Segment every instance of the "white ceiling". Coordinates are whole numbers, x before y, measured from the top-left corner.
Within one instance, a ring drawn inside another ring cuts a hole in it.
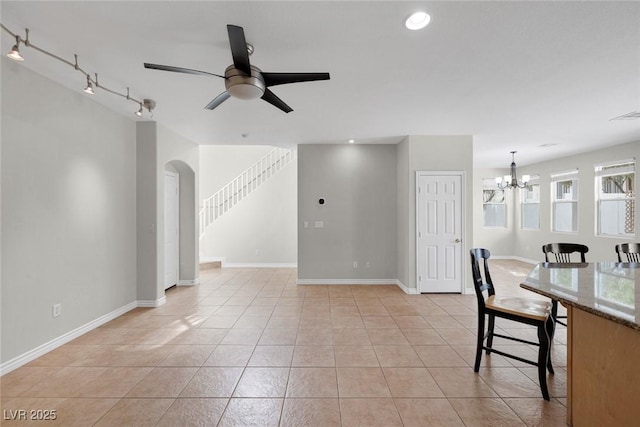
[[[154,99],[157,103],[153,119],[200,144],[268,144],[286,146],[308,143],[344,143],[349,137],[361,142],[397,142],[407,135],[474,135],[476,167],[508,167],[511,150],[518,150],[517,162],[521,165],[601,147],[640,140],[640,120],[609,121],[614,117],[640,109],[640,2],[448,2],[356,1],[298,2],[236,1],[23,2],[1,1],[1,22],[24,37],[24,28],[30,28],[30,42],[70,60],[78,53],[80,66],[90,73],[99,72],[99,83],[124,93],[129,86],[133,97]],[[220,73],[232,62],[225,24],[242,25],[248,42],[256,47],[251,63],[270,72],[330,72],[332,80],[276,86],[272,90],[295,110],[287,115],[262,100],[246,101],[231,98],[212,112],[202,108],[225,88],[223,79],[143,69],[143,61]],[[24,66],[80,91],[86,82],[77,71],[23,46]],[[98,91],[95,100],[127,116],[137,109],[132,102]],[[424,31],[406,31],[402,21],[416,9],[426,10],[433,19]],[[2,32],[2,51],[8,51],[14,41]]]

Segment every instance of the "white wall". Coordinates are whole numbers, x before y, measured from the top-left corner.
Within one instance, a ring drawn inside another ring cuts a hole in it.
[[[298,282],[327,280],[348,282],[380,280],[392,283],[397,277],[396,261],[397,257],[396,224],[396,145],[315,145],[298,145]],[[314,228],[315,221],[324,221],[324,228]],[[325,205],[317,203],[320,198],[325,198]],[[358,268],[353,267],[354,260],[360,264]],[[307,229],[303,225],[306,220],[310,224]],[[372,264],[366,268],[366,261]]]
[[[513,255],[532,260],[543,261],[544,257],[541,251],[541,245],[552,242],[572,242],[586,244],[591,249],[587,255],[587,261],[607,260],[612,261],[617,260],[614,250],[615,245],[620,243],[639,240],[640,211],[636,199],[636,213],[635,217],[636,235],[635,239],[626,239],[596,236],[596,195],[594,166],[597,164],[636,157],[636,161],[640,160],[640,141],[624,144],[535,164],[518,167],[518,174],[540,175],[540,223],[541,227],[539,231],[524,230],[520,229],[520,214],[519,197],[516,197],[516,206],[511,210],[515,213],[513,242],[514,246]],[[578,233],[567,233],[551,232],[550,173],[579,168]],[[637,190],[639,168],[636,163],[636,176],[635,189]]]
[[[2,363],[6,362],[99,317],[118,309],[136,300],[136,142],[135,122],[105,108],[80,91],[74,92],[2,57],[2,164],[1,168],[2,196]],[[52,319],[52,305],[62,304],[62,316]]]
[[[297,166],[293,160],[209,226],[200,244],[203,258],[224,258],[224,266],[245,265],[280,265],[295,266],[297,261]],[[273,149],[271,146],[200,146],[200,206],[203,199],[208,198]]]

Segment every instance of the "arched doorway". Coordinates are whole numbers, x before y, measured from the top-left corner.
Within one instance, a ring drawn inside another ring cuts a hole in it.
[[[165,227],[164,233],[165,247],[165,255],[164,260],[165,288],[173,285],[170,278],[177,274],[176,285],[193,285],[198,283],[197,213],[195,173],[191,167],[183,161],[174,160],[165,163],[165,207],[164,211]],[[167,194],[171,185],[175,186],[175,198]],[[171,234],[171,229],[175,227],[175,234]]]

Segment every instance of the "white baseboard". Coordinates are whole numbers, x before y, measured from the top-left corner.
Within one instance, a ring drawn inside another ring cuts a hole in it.
[[[222,268],[297,268],[297,263],[230,263],[222,262]]]
[[[523,262],[534,265],[544,261],[538,260],[534,260],[526,258],[515,256],[503,256],[497,255],[499,256],[493,256],[492,254],[491,258],[493,259],[500,260],[515,260]]]
[[[166,302],[166,296],[162,296],[162,297],[156,300],[138,300],[137,303],[137,307],[146,308],[151,308],[158,307],[165,304]]]
[[[134,301],[83,325],[35,348],[0,365],[0,376],[4,375],[24,365],[49,352],[94,329],[118,317],[139,306],[136,301]]]
[[[416,295],[420,294],[417,289],[418,288],[410,288],[405,286],[401,281],[396,279],[396,285],[407,294],[412,295]]]
[[[297,284],[300,285],[395,285],[397,281],[394,279],[297,279]]]
[[[181,286],[192,286],[200,284],[200,279],[198,278],[191,280],[179,280],[178,284],[176,285]]]
[[[214,257],[200,256],[199,258],[199,262],[200,264],[204,263],[215,262],[219,262],[223,263],[226,261],[226,257]]]

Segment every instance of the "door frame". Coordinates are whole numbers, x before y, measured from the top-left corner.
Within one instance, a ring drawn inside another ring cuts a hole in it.
[[[164,179],[163,185],[166,191],[166,176],[168,175],[176,178],[176,202],[175,206],[176,214],[176,224],[177,228],[176,233],[176,270],[175,285],[178,285],[180,281],[180,265],[179,261],[180,255],[180,174],[165,169],[164,174]],[[166,278],[166,264],[164,264],[163,275],[163,287],[166,292],[168,288],[165,282]],[[165,196],[164,207],[164,220],[166,223],[167,217],[167,205],[166,198]],[[166,236],[165,234],[163,244],[166,248]]]
[[[466,242],[467,238],[466,231],[467,210],[466,203],[466,172],[463,170],[451,170],[449,171],[416,171],[415,178],[415,222],[414,227],[415,249],[415,275],[416,289],[418,294],[422,294],[423,291],[420,289],[419,274],[420,267],[419,262],[419,240],[418,236],[419,222],[419,190],[420,178],[424,176],[460,176],[461,180],[461,237],[462,241],[460,269],[461,285],[461,295],[467,294],[466,279],[467,281],[467,270],[464,266],[465,255],[467,250]]]

